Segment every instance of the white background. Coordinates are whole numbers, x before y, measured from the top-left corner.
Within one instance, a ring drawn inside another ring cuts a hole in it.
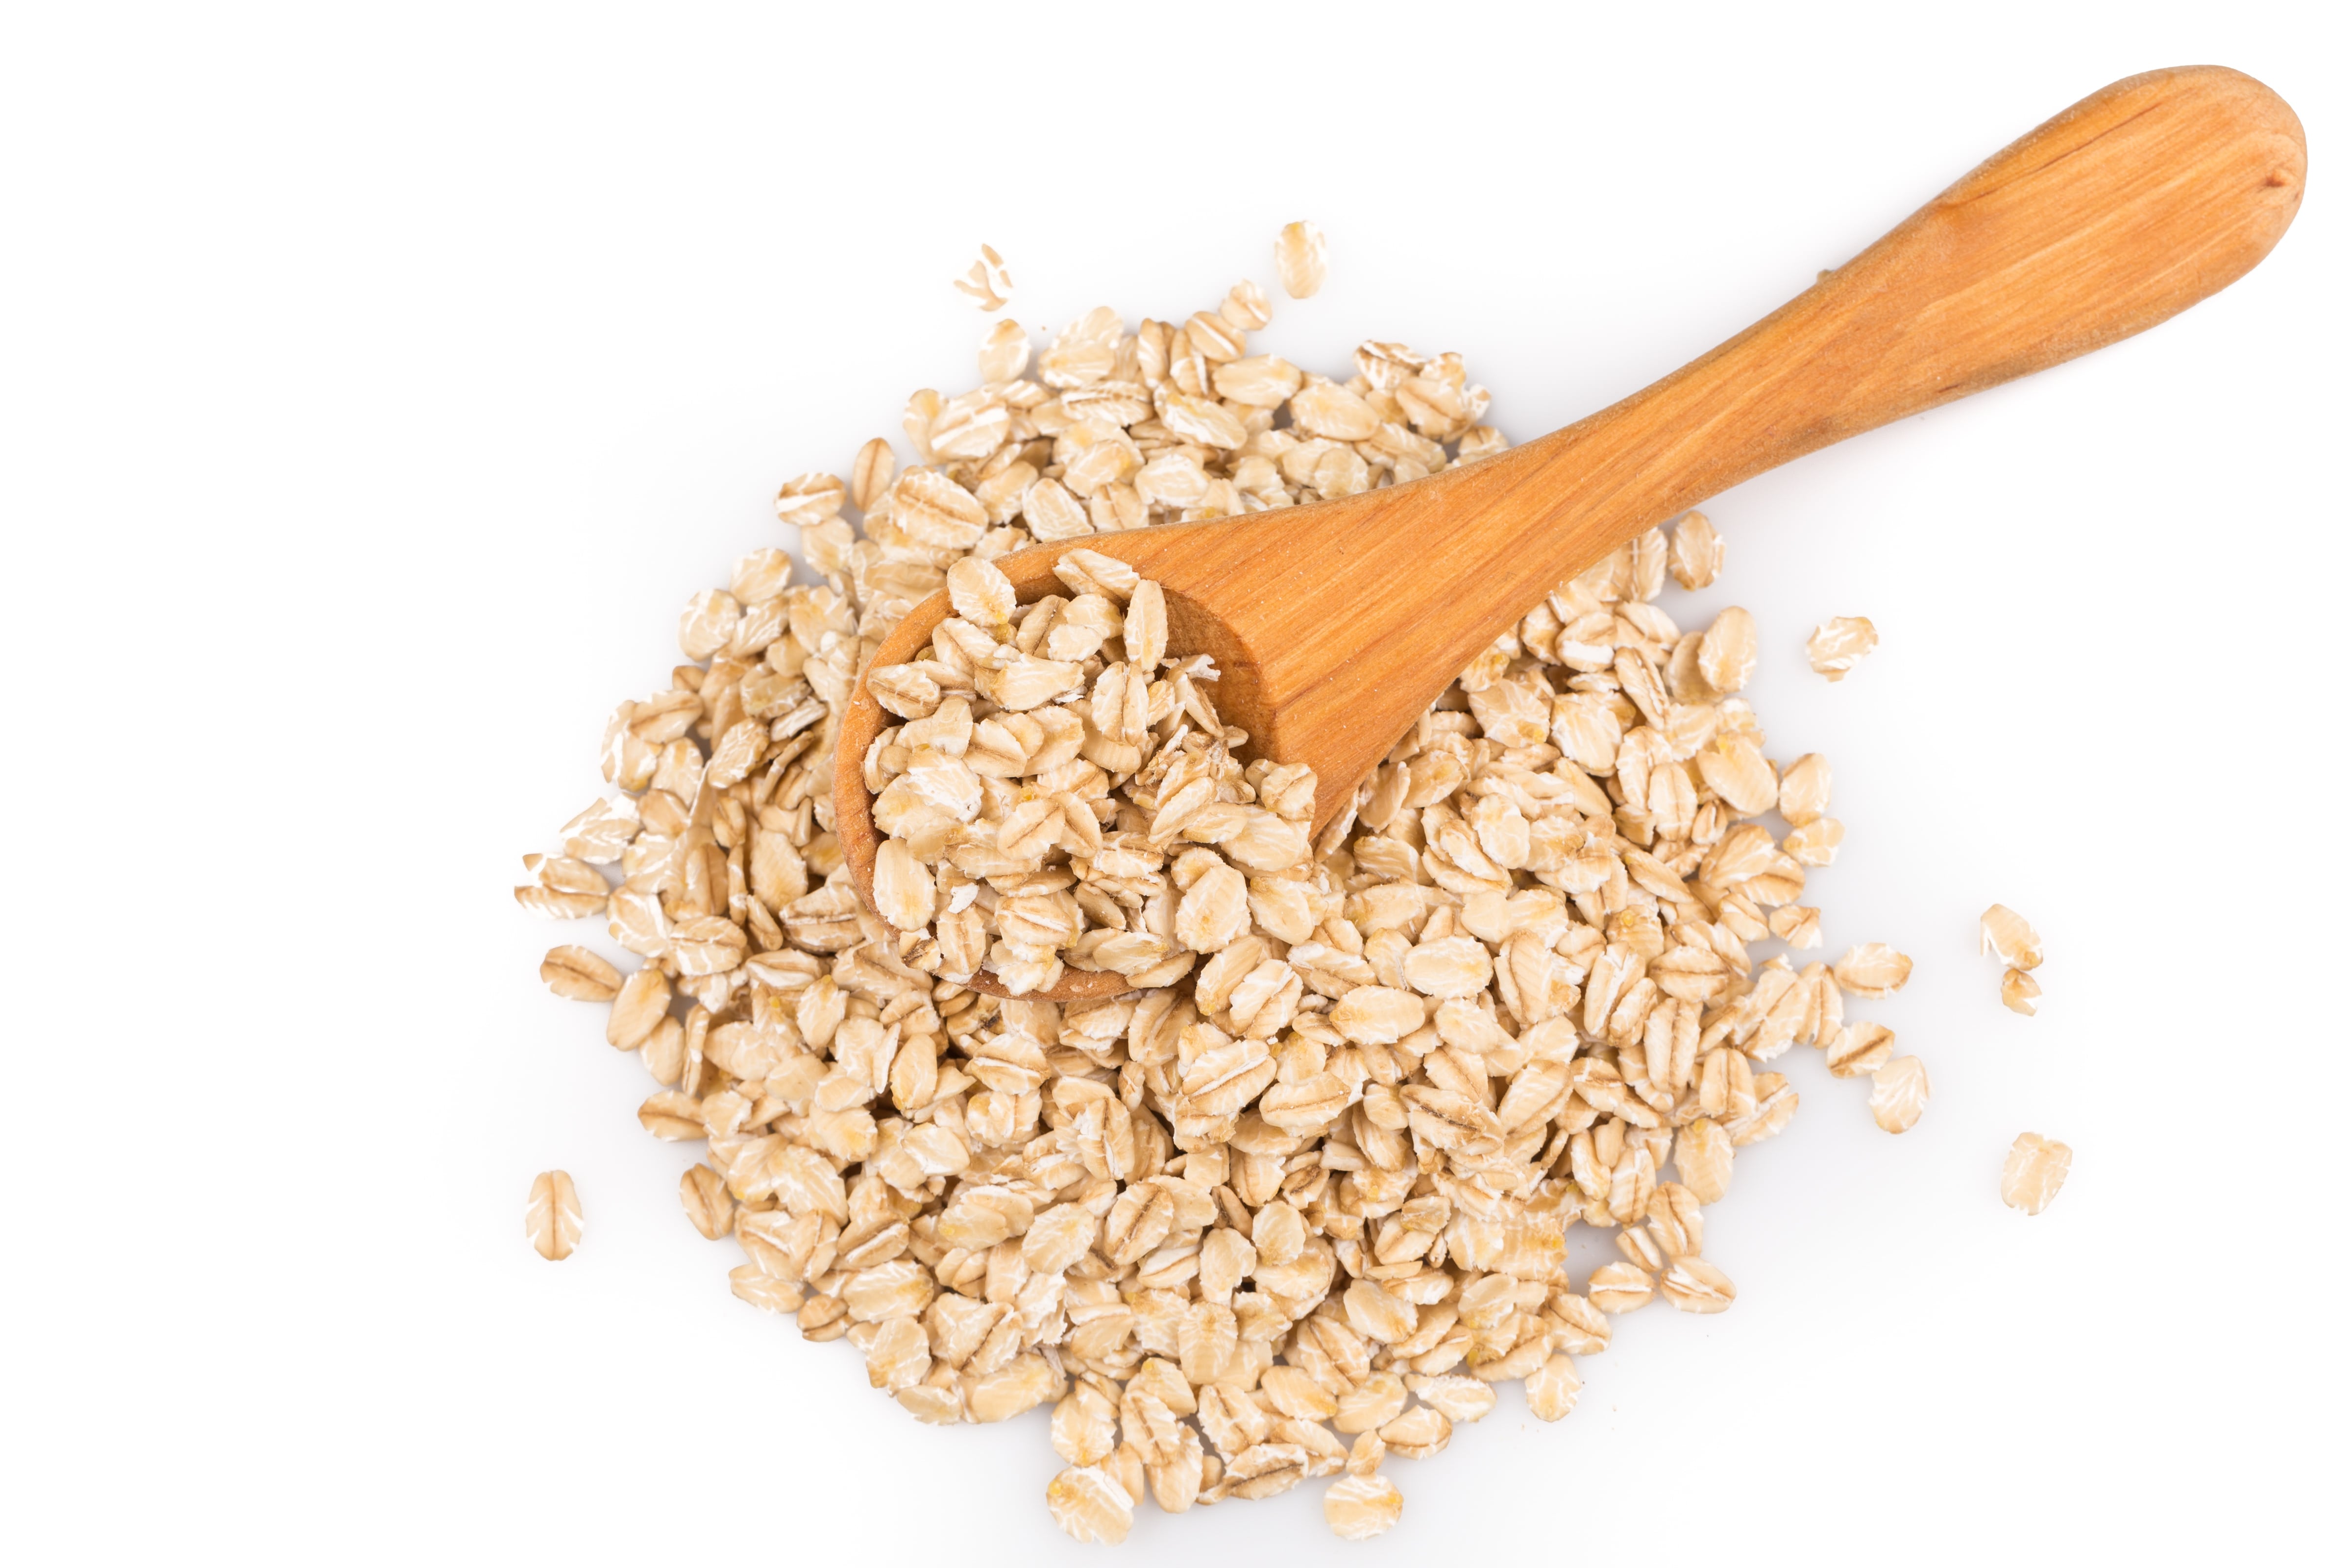
[[[1863,1005],[1929,1063],[1937,1095],[1916,1131],[1895,1140],[1805,1052],[1793,1127],[1744,1157],[1706,1245],[1740,1287],[1730,1314],[1623,1319],[1572,1417],[1548,1428],[1506,1403],[1433,1461],[1395,1463],[1405,1521],[1369,1548],[1329,1540],[1313,1484],[1277,1501],[1139,1520],[1124,1560],[1583,1561],[2309,1560],[2344,1474],[2345,745],[2345,52],[2323,5],[1679,6],[1652,21],[1556,7],[1036,7],[16,6],[0,25],[0,627],[7,691],[6,1129],[0,1136],[0,1495],[15,1561],[1061,1562],[1042,1413],[1003,1430],[920,1428],[870,1390],[846,1346],[810,1347],[726,1291],[735,1249],[693,1235],[674,1194],[688,1152],[636,1128],[644,1074],[532,975],[555,931],[513,908],[518,860],[597,792],[596,738],[613,703],[665,684],[681,603],[781,532],[767,503],[783,476],[845,464],[917,386],[964,387],[984,320],[947,285],[987,239],[1012,263],[1019,320],[1047,329],[1097,303],[1180,319],[1269,263],[1278,225],[1310,216],[1331,236],[1331,284],[1259,342],[1330,371],[1367,334],[1463,353],[1516,440],[1609,403],[1764,314],[2008,140],[2109,79],[2163,64],[2221,61],[2265,79],[2302,112],[2315,172],[2300,223],[2248,280],[2138,340],[1802,461],[1717,500],[1729,571],[1680,617],[1745,603],[1766,634],[1754,699],[1779,755],[1829,754],[1846,850],[1813,884],[1830,946],[1890,940],[1918,961],[1899,999]],[[2041,1016],[2004,1013],[1973,921],[1994,899],[2027,912],[2049,945]],[[2075,1173],[2053,1209],[2029,1221],[1996,1200],[2001,1153],[2021,1128],[2071,1142]],[[577,1176],[587,1239],[561,1268],[524,1246],[525,1188],[551,1165]],[[1839,687],[1804,668],[1803,632],[1831,614],[1874,616],[1884,645]]]

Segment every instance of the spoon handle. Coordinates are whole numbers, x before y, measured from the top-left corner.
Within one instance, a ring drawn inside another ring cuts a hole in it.
[[[1580,566],[1633,533],[1748,478],[1848,437],[2099,348],[2155,325],[2237,279],[2264,257],[2294,217],[2306,167],[2301,126],[2289,106],[2257,80],[2222,67],[2188,67],[2146,73],[2104,88],[2001,151],[1867,249],[1775,313],[1649,388],[1530,446],[1526,493],[1546,497],[1530,531],[1566,524],[1577,540],[1552,540],[1565,567]]]
[[[2000,152],[1856,258],[1760,322],[1644,390],[1549,437],[1419,483],[1218,527],[1231,535],[1139,544],[1185,555],[1164,580],[1214,605],[1232,646],[1219,650],[1230,675],[1219,697],[1272,756],[1312,759],[1320,776],[1317,821],[1328,818],[1446,681],[1555,586],[1638,534],[1740,481],[1845,437],[2078,355],[2156,324],[2235,280],[2266,255],[2294,216],[2305,180],[2303,132],[2289,106],[2255,79],[2221,67],[2184,67],[2132,77],[2096,92]]]

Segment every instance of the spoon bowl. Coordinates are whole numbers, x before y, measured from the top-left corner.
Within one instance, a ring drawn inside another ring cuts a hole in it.
[[[1250,733],[1250,754],[1315,768],[1318,829],[1461,669],[1561,583],[1645,530],[1748,478],[1850,436],[2066,360],[2151,327],[2242,277],[2275,246],[2299,208],[2305,166],[2303,130],[2290,107],[2257,80],[2221,67],[2190,67],[2145,73],[2101,89],[1996,154],[1883,238],[1762,321],[1634,395],[1539,440],[1406,484],[1307,506],[1107,534],[1019,551],[998,560],[1023,602],[1059,588],[1053,563],[1082,547],[1123,560],[1166,590],[1171,649],[1214,658],[1218,714]],[[886,719],[861,677],[835,743],[835,814],[845,858],[869,909],[877,836],[862,763]],[[885,641],[868,668],[918,658],[950,606],[943,591],[919,604]],[[1042,1000],[1113,997],[1129,988],[1118,974],[1068,970]],[[967,984],[992,995],[1007,994],[984,970]]]

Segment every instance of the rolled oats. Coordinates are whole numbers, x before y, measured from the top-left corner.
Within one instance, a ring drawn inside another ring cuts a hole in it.
[[[803,474],[777,495],[811,575],[766,548],[687,606],[667,687],[614,712],[601,757],[614,794],[572,818],[515,897],[537,913],[601,919],[634,968],[562,946],[541,966],[558,994],[608,1003],[606,1039],[637,1053],[658,1085],[636,1113],[653,1137],[702,1148],[679,1186],[690,1224],[742,1249],[731,1291],[812,1339],[855,1344],[870,1384],[926,1424],[995,1423],[1050,1405],[1051,1517],[1078,1540],[1119,1541],[1147,1495],[1163,1510],[1278,1495],[1318,1478],[1334,1532],[1364,1539],[1401,1517],[1383,1462],[1433,1456],[1518,1380],[1539,1419],[1567,1416],[1614,1316],[1663,1298],[1681,1311],[1725,1310],[1735,1292],[1701,1245],[1737,1156],[1789,1125],[1799,1100],[1772,1058],[1810,1044],[1838,1076],[1873,1075],[1873,1112],[1898,1131],[1919,1114],[1926,1074],[1844,1002],[1899,989],[1910,961],[1866,942],[1831,965],[1750,950],[1822,944],[1805,880],[1841,844],[1822,757],[1778,765],[1743,690],[1758,658],[1756,619],[1737,606],[1686,633],[1657,602],[1667,582],[1710,586],[1724,543],[1698,512],[1647,532],[1560,585],[1470,666],[1366,782],[1339,826],[1311,842],[1315,776],[1246,754],[1218,707],[1219,670],[1173,640],[1164,590],[1085,541],[1096,533],[1278,508],[1399,483],[1505,449],[1459,357],[1371,340],[1331,377],[1258,350],[1269,304],[1248,282],[1173,323],[1091,310],[1045,342],[1002,320],[980,342],[975,389],[908,400],[908,466],[877,437],[841,477]],[[890,716],[861,767],[880,835],[870,911],[859,902],[831,816],[835,736],[859,679]],[[1054,591],[1021,605],[997,559],[1034,541],[1073,542]],[[917,658],[873,669],[873,653],[919,601],[942,591],[952,612]],[[1303,299],[1323,282],[1323,237],[1302,223],[1276,243],[1284,289]],[[1035,996],[1067,968],[1118,973],[1132,989],[1111,1001],[1058,1004]],[[1573,1289],[1564,1261],[1572,1226],[1609,1232],[1617,1255]],[[1000,257],[988,250],[961,288],[987,310],[1010,293]],[[1017,994],[1003,1000],[967,984],[985,970]]]
[[[1651,1272],[1632,1262],[1614,1262],[1599,1267],[1590,1278],[1587,1292],[1595,1307],[1613,1315],[1636,1310],[1652,1300],[1656,1283]]]
[[[2019,1014],[2032,1016],[2042,988],[2031,973],[2044,962],[2041,941],[2032,926],[2012,910],[1997,903],[1989,907],[1980,919],[1980,952],[1997,956],[2005,966],[2000,984],[2000,996],[2003,1005]]]
[[[1548,1422],[1560,1420],[1572,1412],[1582,1386],[1571,1356],[1556,1352],[1525,1380],[1525,1388],[1529,1412]]]
[[[667,1016],[673,993],[667,978],[659,968],[648,967],[632,973],[614,994],[606,1026],[607,1041],[619,1050],[635,1049],[643,1046]]]
[[[1277,269],[1284,290],[1294,300],[1308,299],[1319,290],[1327,274],[1327,243],[1321,229],[1309,222],[1300,221],[1285,226],[1277,237],[1276,251]]]
[[[623,976],[612,964],[586,949],[566,945],[550,950],[540,968],[541,977],[556,994],[579,1001],[611,1001],[618,994]]]
[[[1721,1312],[1730,1307],[1737,1292],[1728,1278],[1719,1268],[1695,1255],[1673,1258],[1659,1278],[1659,1290],[1679,1310],[1703,1314]]]
[[[1832,682],[1841,680],[1876,646],[1877,635],[1874,625],[1865,617],[1836,617],[1818,625],[1807,640],[1806,652],[1812,668]]]
[[[854,460],[849,492],[852,503],[862,512],[871,511],[879,499],[890,487],[896,473],[896,460],[887,439],[875,437],[862,447]]]
[[[516,887],[513,890],[517,902],[525,908],[552,919],[580,919],[601,913],[606,909],[610,889],[596,866],[570,856],[548,857],[535,854],[524,857],[525,868],[536,877],[535,884]]]
[[[2022,972],[2039,967],[2043,958],[2040,939],[2025,919],[2001,904],[1994,903],[1980,916],[1981,952],[1998,957],[2004,965]]]
[[[1134,1500],[1121,1480],[1099,1466],[1067,1468],[1054,1478],[1047,1487],[1047,1507],[1055,1525],[1079,1542],[1115,1544],[1124,1541],[1132,1525]]]
[[[2022,970],[2012,968],[2003,972],[1999,994],[2004,1005],[2013,1011],[2028,1016],[2035,1013],[2034,1001],[2041,994],[2041,986],[2031,975]]]
[[[1670,568],[1676,583],[1686,590],[1696,591],[1711,585],[1722,571],[1725,543],[1705,514],[1694,510],[1685,514],[1674,524],[1669,551]]]
[[[1326,1493],[1323,1505],[1326,1520],[1334,1534],[1344,1540],[1358,1541],[1374,1538],[1394,1526],[1401,1518],[1403,1498],[1395,1484],[1381,1475],[1349,1475],[1335,1481]]]
[[[1867,942],[1853,946],[1839,960],[1832,972],[1839,986],[1852,994],[1874,998],[1889,996],[1906,984],[1912,966],[1911,960],[1885,943]]]
[[[1695,658],[1700,675],[1714,691],[1727,694],[1743,689],[1754,669],[1758,646],[1757,628],[1752,616],[1746,609],[1735,605],[1721,612],[1701,637]]]
[[[692,1166],[680,1177],[680,1198],[689,1222],[705,1238],[716,1240],[733,1229],[736,1203],[719,1174],[707,1164]]]
[[[1925,1066],[1915,1056],[1892,1059],[1873,1073],[1870,1107],[1874,1119],[1884,1131],[1898,1134],[1908,1131],[1917,1121],[1930,1093]]]
[[[526,1234],[538,1254],[551,1261],[563,1261],[574,1252],[585,1226],[573,1179],[565,1172],[558,1170],[540,1173],[532,1182],[526,1211]]]
[[[1891,1059],[1894,1032],[1875,1022],[1859,1022],[1841,1028],[1822,1043],[1827,1065],[1833,1077],[1851,1077],[1874,1074]]]
[[[2056,1197],[2071,1168],[2072,1150],[2068,1145],[2029,1131],[2019,1134],[2005,1159],[2001,1179],[2002,1202],[2029,1215],[2039,1215]]]

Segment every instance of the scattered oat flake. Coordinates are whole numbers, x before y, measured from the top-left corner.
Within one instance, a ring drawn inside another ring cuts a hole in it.
[[[1669,549],[1669,566],[1675,582],[1685,590],[1697,591],[1713,584],[1722,570],[1725,548],[1723,539],[1702,512],[1691,510],[1674,524]]]
[[[1916,1057],[1904,1057],[1889,1061],[1873,1074],[1869,1105],[1874,1118],[1882,1130],[1897,1134],[1906,1131],[1916,1122],[1929,1097],[1930,1088],[1924,1064]]]
[[[1833,682],[1841,680],[1876,646],[1877,635],[1873,623],[1865,617],[1837,617],[1817,625],[1806,642],[1806,653],[1813,669]]]
[[[981,247],[981,258],[975,261],[963,278],[955,281],[954,288],[975,300],[981,310],[991,311],[1003,308],[1009,300],[1013,286],[1002,258],[992,247],[983,244]]]
[[[1741,606],[1731,606],[1719,613],[1700,640],[1696,658],[1700,674],[1713,691],[1727,694],[1742,690],[1754,670],[1758,648],[1757,626],[1750,613]]]
[[[612,964],[590,951],[568,944],[550,950],[540,968],[541,977],[557,995],[578,1000],[610,1001],[617,994],[623,977]]]
[[[2057,1195],[2069,1173],[2073,1152],[2068,1145],[2029,1131],[2018,1134],[2004,1162],[2000,1188],[2003,1203],[2030,1215],[2041,1214]]]
[[[2018,970],[2032,971],[2044,961],[2039,936],[2022,916],[2003,905],[1996,903],[1989,907],[1980,918],[1980,952],[1997,956],[2004,964]]]
[[[1530,1413],[1547,1422],[1560,1420],[1572,1412],[1581,1390],[1581,1382],[1570,1355],[1556,1352],[1526,1378],[1524,1388]]]
[[[538,1254],[551,1261],[563,1261],[574,1252],[583,1232],[583,1219],[573,1179],[562,1170],[541,1173],[533,1181],[526,1211],[526,1234]]]
[[[1880,999],[1900,990],[1909,978],[1913,961],[1886,943],[1866,942],[1853,946],[1838,962],[1832,972],[1837,984],[1851,994]]]
[[[1047,1507],[1056,1525],[1078,1542],[1115,1544],[1124,1541],[1133,1522],[1133,1501],[1122,1482],[1101,1465],[1066,1468],[1048,1482]]]
[[[1303,300],[1317,294],[1325,280],[1327,269],[1327,243],[1323,232],[1311,222],[1299,221],[1286,225],[1277,237],[1276,254],[1280,281],[1286,292],[1293,299]]]
[[[896,458],[887,438],[877,437],[870,439],[861,447],[853,465],[850,496],[853,504],[862,511],[870,510],[877,500],[888,489],[895,476]]]
[[[2041,994],[2041,987],[2031,974],[2021,969],[2011,968],[2004,971],[2001,978],[2000,993],[2003,1005],[2017,1013],[2030,1016],[2035,1014],[2034,1003]]]
[[[1843,1026],[1822,1042],[1827,1065],[1832,1076],[1847,1078],[1874,1074],[1891,1059],[1895,1034],[1885,1026],[1874,1022],[1862,1021]]]
[[[1026,331],[1016,321],[1006,319],[994,322],[982,340],[978,357],[979,374],[983,383],[997,383],[1008,381],[1019,375],[1028,363],[1031,351]],[[977,455],[987,456],[987,450]]]
[[[1374,1538],[1394,1526],[1401,1518],[1403,1498],[1399,1489],[1384,1476],[1373,1475],[1344,1475],[1327,1490],[1323,1503],[1326,1520],[1334,1534],[1346,1541],[1360,1541]]]
[[[1695,1255],[1673,1258],[1659,1280],[1661,1291],[1673,1306],[1686,1312],[1710,1314],[1727,1310],[1736,1297],[1736,1288],[1721,1269]]]
[[[727,1234],[734,1225],[736,1204],[719,1173],[707,1165],[695,1165],[686,1172],[680,1181],[680,1199],[690,1222],[704,1237],[715,1240]]]

